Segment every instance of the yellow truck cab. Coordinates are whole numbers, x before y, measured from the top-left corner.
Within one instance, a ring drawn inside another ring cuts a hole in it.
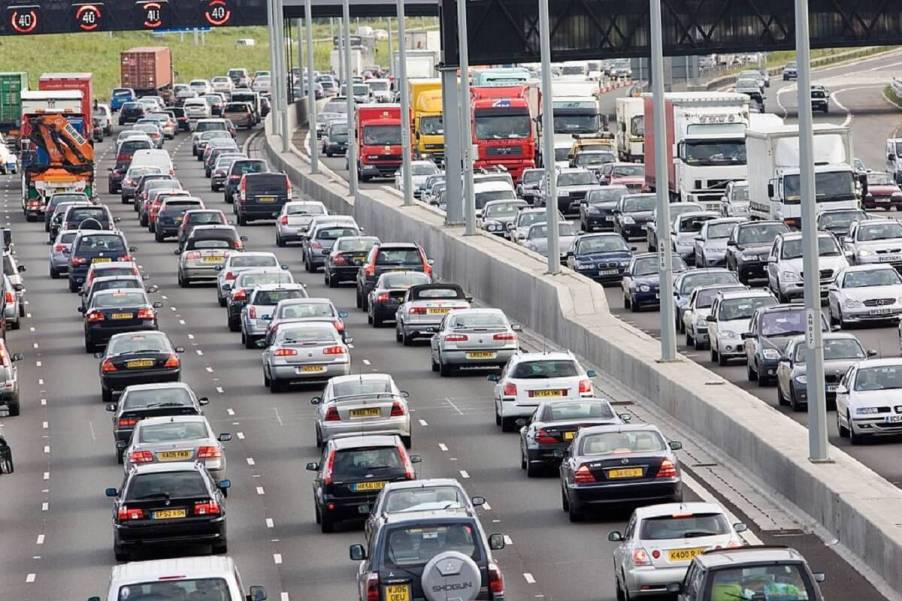
[[[420,157],[426,159],[440,159],[444,157],[444,132],[442,118],[442,104],[441,81],[437,79],[410,80],[410,104],[413,114],[413,144],[415,153]]]
[[[568,159],[572,160],[577,153],[584,150],[609,150],[616,153],[616,143],[613,133],[606,132],[601,132],[597,135],[574,135],[574,142],[568,155]]]

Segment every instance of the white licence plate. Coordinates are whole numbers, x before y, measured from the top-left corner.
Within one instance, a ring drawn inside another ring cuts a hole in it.
[[[893,415],[889,416],[886,416],[884,419],[885,423],[902,423],[902,415]]]
[[[902,260],[902,256],[898,255],[883,255],[878,259],[882,262],[897,262]]]
[[[613,222],[613,216],[605,216],[604,219],[605,222]]]
[[[616,275],[619,271],[615,269],[609,269],[607,270],[599,270],[599,275]]]
[[[826,391],[829,392],[835,392],[836,390],[836,385],[834,384],[827,384],[826,387]]]
[[[891,308],[878,308],[876,309],[871,309],[869,312],[870,315],[885,315],[892,314],[895,310]]]

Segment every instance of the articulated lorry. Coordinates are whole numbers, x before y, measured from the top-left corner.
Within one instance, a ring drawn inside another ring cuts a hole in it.
[[[81,90],[59,90],[54,91],[27,91],[22,93],[21,169],[22,185],[22,208],[27,220],[35,220],[43,214],[50,196],[57,192],[83,192],[92,198],[94,194],[94,149],[89,137],[92,127],[85,113]]]
[[[444,138],[442,100],[441,79],[414,79],[409,81],[410,94],[409,99],[412,112],[413,146],[415,155],[421,158],[439,161],[444,158]]]
[[[745,133],[749,123],[748,96],[743,94],[716,92],[684,92],[665,94],[665,116],[667,131],[665,146],[668,155],[669,189],[671,201],[697,202],[710,210],[719,210],[721,198],[728,183],[746,179],[747,175]],[[644,156],[646,185],[653,189],[656,185],[656,178],[654,154],[656,141],[652,127],[646,127],[643,152]],[[644,94],[644,124],[653,124],[653,102],[650,94]]]
[[[172,97],[173,71],[171,49],[167,47],[136,47],[120,53],[120,83],[122,87],[133,89],[138,97],[160,95],[165,101],[170,102]]]
[[[474,168],[502,168],[508,171],[516,184],[525,169],[536,167],[537,132],[534,123],[540,101],[540,94],[536,86],[520,85],[500,87],[471,87],[472,107],[472,141],[477,147],[478,152],[474,160]]]
[[[799,133],[797,124],[758,129],[751,129],[746,132],[746,143],[748,150],[748,171],[750,214],[753,219],[780,220],[795,228],[801,227],[801,204],[799,150]],[[814,127],[814,147],[816,211],[837,208],[858,208],[863,190],[859,186],[859,180],[852,165],[852,143],[849,127],[816,123]],[[860,184],[866,186],[866,179]]]

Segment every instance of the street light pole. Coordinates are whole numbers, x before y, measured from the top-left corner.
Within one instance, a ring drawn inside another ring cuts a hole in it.
[[[282,0],[276,0],[276,29],[278,41],[278,75],[279,85],[278,92],[282,110],[281,114],[282,124],[282,152],[287,154],[290,150],[292,133],[289,126],[288,88],[289,84],[289,74],[286,66],[284,29],[285,25],[283,2]]]
[[[545,169],[547,249],[546,250],[549,274],[557,274],[560,270],[559,231],[559,211],[557,201],[556,169],[554,147],[553,108],[552,94],[548,93],[552,88],[550,33],[549,0],[539,0],[539,29],[540,39],[542,88],[547,92],[542,94],[543,160]]]
[[[457,12],[459,47],[461,126],[463,134],[462,147],[464,190],[463,194],[465,225],[465,235],[472,235],[476,233],[475,223],[476,219],[475,198],[473,187],[473,174],[471,106],[469,75],[467,11],[466,0],[457,0]]]
[[[798,69],[798,101],[800,186],[803,251],[804,299],[806,310],[807,379],[809,450],[809,459],[813,462],[829,461],[826,416],[823,340],[821,326],[822,321],[820,289],[818,237],[816,221],[816,185],[813,152],[814,132],[811,98],[810,53],[808,0],[795,0],[796,42]]]
[[[356,141],[356,133],[352,137],[351,132],[356,132],[356,126],[355,111],[353,95],[353,78],[351,67],[350,28],[350,9],[349,0],[343,0],[343,67],[345,75],[348,127],[349,134],[348,139],[348,148],[346,154],[348,159],[349,179],[349,193],[356,198],[358,190],[357,150]]]
[[[403,192],[405,206],[413,205],[413,198],[411,164],[410,116],[409,95],[409,88],[407,80],[406,49],[406,24],[404,0],[397,0],[397,11],[399,46],[399,78],[401,106],[401,128]]]
[[[307,99],[308,105],[308,131],[310,143],[309,153],[311,160],[311,174],[319,173],[319,150],[316,138],[317,107],[315,98],[313,78],[314,66],[313,28],[312,9],[312,0],[305,0],[306,50],[306,60],[308,83]]]
[[[277,49],[277,36],[275,30],[276,11],[274,3],[267,2],[267,13],[270,49],[271,96],[273,96],[275,86],[275,75],[277,72],[277,59],[276,55]],[[281,122],[278,118],[278,107],[274,97],[272,97],[270,119],[273,133],[279,136],[280,132]]]
[[[661,320],[661,362],[674,361],[676,357],[675,313],[673,292],[672,255],[670,244],[670,212],[667,147],[666,142],[663,41],[661,9],[661,0],[650,0],[651,50],[650,73],[652,85],[655,176],[655,186],[657,198],[656,223],[658,234],[660,316]]]

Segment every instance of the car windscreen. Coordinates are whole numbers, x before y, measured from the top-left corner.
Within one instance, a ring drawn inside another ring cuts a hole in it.
[[[521,203],[504,203],[500,204],[496,204],[486,207],[483,216],[484,218],[488,219],[509,218],[515,216],[525,205]]]
[[[737,222],[726,222],[709,225],[707,231],[708,239],[724,239],[729,237]]]
[[[782,259],[797,259],[802,257],[802,237],[783,241]],[[837,256],[841,255],[841,251],[833,237],[822,236],[818,238],[818,248],[819,256]]]
[[[148,425],[144,423],[139,427],[138,442],[145,443],[164,443],[206,439],[210,435],[205,423],[201,421],[173,421],[171,422]]]
[[[802,334],[806,332],[806,327],[805,310],[802,308],[790,310],[766,312],[761,318],[759,328],[760,333],[764,336],[785,336],[793,334]]]
[[[734,272],[721,272],[693,273],[691,272],[683,277],[679,291],[681,295],[687,295],[697,287],[725,283],[738,283]]]
[[[393,273],[382,276],[382,286],[386,288],[408,288],[415,285],[426,284],[431,283],[431,278],[423,272],[412,272],[410,273]]]
[[[702,216],[689,216],[679,217],[678,224],[678,231],[681,233],[695,233],[700,232],[705,222],[710,220],[714,217],[708,215]]]
[[[475,194],[475,203],[477,209],[481,209],[489,202],[495,200],[517,200],[513,190],[495,190],[493,191],[477,191]]]
[[[599,189],[591,190],[587,194],[586,199],[589,204],[609,203],[619,201],[622,197],[628,193],[627,189],[615,187],[604,187]]]
[[[193,225],[225,224],[225,218],[220,211],[211,211],[209,212],[195,212],[185,218]]]
[[[138,501],[163,496],[177,498],[181,497],[208,496],[209,492],[203,478],[198,471],[190,471],[147,473],[137,475],[130,481],[125,501]]]
[[[563,173],[558,176],[557,182],[558,186],[570,186],[593,185],[599,183],[595,176],[590,172],[573,172],[571,173]]]
[[[166,352],[170,352],[172,348],[164,334],[133,334],[124,336],[117,336],[111,339],[106,351],[107,356],[132,353],[141,351]]]
[[[664,451],[667,447],[662,435],[654,430],[632,430],[630,431],[615,431],[595,433],[587,435],[582,439],[579,454],[584,455],[600,455],[657,452]]]
[[[369,125],[364,127],[363,138],[363,144],[370,146],[388,146],[401,144],[401,128],[397,125]]]
[[[895,185],[892,176],[886,173],[881,173],[876,172],[872,173],[868,173],[866,177],[867,177],[867,182],[869,186],[877,185],[890,186]]]
[[[628,246],[621,236],[590,236],[579,240],[576,249],[577,254],[587,254],[609,252],[626,252],[630,250]]]
[[[738,229],[737,242],[740,245],[748,245],[771,244],[778,234],[788,231],[788,227],[784,224],[780,223],[770,223],[772,224],[750,225],[744,225]]]
[[[102,223],[109,221],[109,215],[107,211],[104,207],[99,207],[85,206],[83,207],[74,207],[70,209],[66,217],[67,223],[76,226],[84,221],[88,219],[94,219]]]
[[[509,374],[509,377],[517,379],[545,379],[575,377],[581,375],[575,361],[568,359],[559,360],[543,359],[539,360],[525,361],[518,363]]]
[[[818,229],[842,230],[846,230],[852,222],[862,219],[867,218],[867,214],[863,211],[855,209],[847,211],[833,211],[821,213],[818,218]]]
[[[517,219],[517,228],[523,228],[539,222],[545,222],[547,216],[545,210],[539,211],[528,211],[521,212]]]
[[[239,255],[230,256],[229,265],[231,267],[273,267],[278,266],[278,262],[276,256],[258,255]]]
[[[828,338],[823,340],[824,352],[824,360],[845,360],[866,359],[866,353],[861,344],[857,339],[849,338]],[[797,363],[805,363],[807,358],[807,345],[801,344],[796,345],[794,361]]]
[[[123,399],[120,403],[124,411],[157,407],[174,406],[178,406],[193,407],[191,396],[187,389],[180,387],[174,387],[172,388],[150,388],[138,390],[129,390],[123,395]]]
[[[642,196],[631,197],[623,199],[623,211],[628,213],[631,212],[649,212],[654,210],[656,205],[656,199],[654,195],[644,195]]]
[[[855,378],[854,391],[867,391],[890,390],[902,388],[902,365],[883,365],[885,366],[868,367],[859,370]]]
[[[274,306],[283,300],[298,298],[303,298],[302,290],[294,289],[289,290],[258,290],[250,304],[257,305]]]
[[[607,402],[602,401],[582,400],[584,401],[560,402],[549,403],[545,405],[543,412],[539,419],[544,422],[548,422],[585,419],[614,419],[615,416],[611,407]]]
[[[477,560],[480,559],[478,542],[479,536],[471,523],[451,523],[443,522],[439,524],[421,524],[401,526],[389,531],[384,549],[386,566],[397,566],[402,569],[414,566],[423,566],[440,553],[455,551]]]
[[[188,242],[188,247],[191,249],[230,249],[232,246],[232,239],[212,238],[203,238],[201,239],[194,239]]]
[[[644,167],[639,165],[617,165],[612,168],[612,175],[616,177],[644,177]]]
[[[642,520],[638,539],[644,540],[663,540],[686,539],[730,534],[731,530],[729,522],[722,513],[690,513],[676,512],[670,515],[647,517]]]
[[[757,309],[761,307],[770,306],[777,303],[775,298],[764,296],[744,298],[730,299],[722,301],[719,307],[718,318],[723,321],[728,321],[744,319],[751,319]]]
[[[723,288],[718,287],[716,288],[707,288],[696,291],[695,306],[696,309],[709,308],[711,307],[717,295]]]
[[[879,223],[863,224],[859,224],[857,239],[860,241],[874,241],[895,239],[902,238],[902,223],[893,221]]]
[[[863,271],[847,271],[842,280],[842,288],[859,288],[875,286],[892,286],[902,284],[902,279],[896,271],[891,269],[870,269]]]
[[[256,193],[286,193],[289,186],[287,178],[284,174],[278,173],[256,173],[252,175],[248,174],[245,178],[247,193],[255,192]]]

